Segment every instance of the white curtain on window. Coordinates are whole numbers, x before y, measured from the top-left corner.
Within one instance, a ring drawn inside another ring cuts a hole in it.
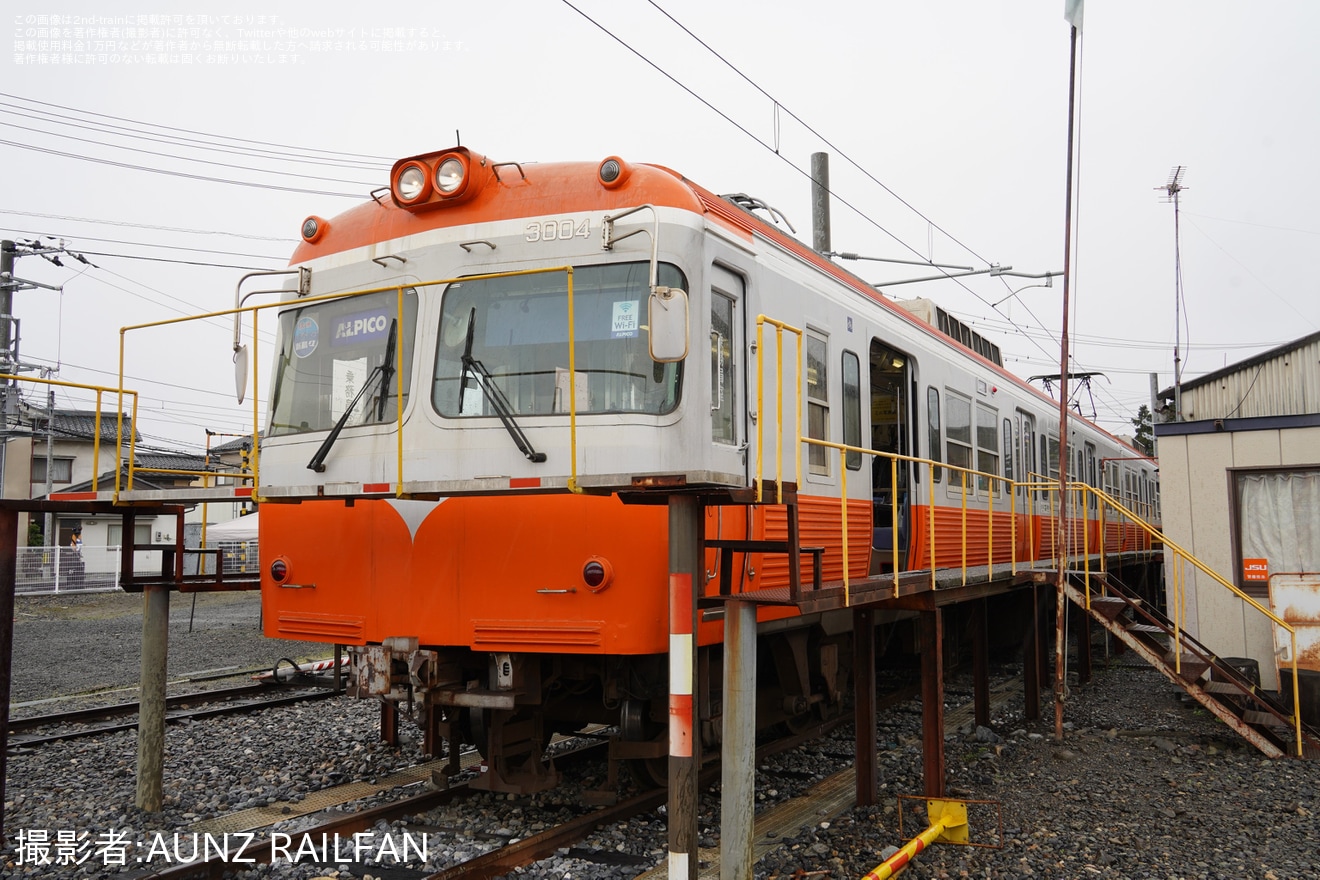
[[[1242,559],[1263,558],[1268,560],[1270,573],[1291,572],[1320,572],[1320,471],[1310,471],[1238,474],[1239,517]]]

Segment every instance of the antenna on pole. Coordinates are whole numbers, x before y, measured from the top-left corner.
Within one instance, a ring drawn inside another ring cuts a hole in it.
[[[1167,183],[1154,189],[1165,192],[1165,203],[1171,202],[1174,206],[1175,226],[1175,337],[1174,360],[1174,421],[1182,421],[1181,396],[1181,359],[1180,355],[1181,329],[1184,311],[1180,256],[1180,234],[1179,217],[1180,193],[1188,188],[1180,184],[1187,167],[1177,165],[1171,170]]]

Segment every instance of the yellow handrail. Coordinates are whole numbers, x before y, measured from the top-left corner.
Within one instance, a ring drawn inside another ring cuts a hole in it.
[[[118,441],[115,445],[115,488],[113,497],[117,502],[119,489],[120,454],[119,450],[123,442],[123,412],[122,405],[124,396],[131,396],[133,404],[133,414],[129,425],[136,425],[136,415],[138,391],[122,388],[122,380],[119,387],[100,386],[32,376],[25,376],[13,374],[0,374],[0,381],[26,382],[57,387],[72,388],[96,392],[96,400],[93,421],[93,458],[91,483],[91,491],[98,491],[100,468],[99,464],[101,433],[101,418],[102,394],[116,392],[120,404],[117,413],[117,437]],[[132,451],[132,439],[130,435],[130,467]]]

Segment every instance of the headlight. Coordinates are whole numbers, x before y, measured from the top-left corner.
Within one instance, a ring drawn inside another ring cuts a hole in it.
[[[408,164],[397,176],[395,186],[398,197],[402,202],[413,203],[424,199],[429,193],[429,189],[425,167],[419,164]]]
[[[436,186],[441,192],[449,194],[458,190],[463,183],[466,171],[466,167],[462,161],[454,157],[450,157],[441,162],[436,170]]]

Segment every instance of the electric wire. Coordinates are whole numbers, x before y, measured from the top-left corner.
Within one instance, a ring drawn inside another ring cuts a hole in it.
[[[688,94],[752,140],[768,150],[804,178],[812,180],[809,170],[801,168],[779,152],[776,145],[768,143],[671,74],[636,48],[618,36],[568,0],[560,0],[580,16]],[[841,204],[853,211],[861,218],[911,253],[919,257],[923,256],[920,252],[841,195],[831,190],[830,194]],[[840,150],[842,156],[915,213],[934,225],[931,221],[890,191],[877,179]],[[990,307],[991,303],[959,279],[939,267],[932,267],[946,276],[971,295]],[[791,117],[832,149],[838,150],[829,140],[822,137],[793,113],[784,108]],[[694,35],[695,39],[750,83],[753,82]],[[751,84],[778,107],[783,106],[757,85]],[[985,258],[958,242],[962,246],[977,259],[990,265]],[[1038,341],[1032,339],[1032,343],[1045,351]],[[679,24],[686,32],[692,33]],[[673,17],[663,13],[673,21]]]
[[[231,149],[215,145],[214,141],[173,136],[157,137],[129,127],[102,123],[91,125],[76,117],[40,111],[41,115],[21,112],[17,109],[0,109],[0,113],[41,122],[46,122],[123,138],[144,140],[150,142],[250,157],[264,160],[293,162],[359,170],[381,170],[390,168],[389,162],[354,162],[330,161],[306,155],[253,148]],[[0,102],[0,108],[17,108],[17,105]],[[56,132],[44,132],[59,137],[66,137]],[[139,126],[150,123],[134,122]]]
[[[81,113],[85,115],[148,126],[153,128],[199,135],[214,140],[222,139],[242,143],[258,144],[264,146],[274,146],[294,150],[298,150],[335,156],[351,157],[388,163],[394,161],[386,157],[306,147],[300,147],[283,144],[278,144],[199,131],[189,129],[146,122],[98,112],[81,110],[63,105],[33,99],[8,93],[0,92],[0,96],[33,104]]]
[[[251,240],[293,243],[298,243],[299,239],[291,237],[265,236],[227,231],[198,229],[182,227],[157,225],[118,220],[110,220],[16,210],[0,207],[0,213],[44,219],[146,229],[150,230],[202,235],[218,235]]]
[[[277,185],[210,176],[150,167],[83,155],[6,140],[0,140],[0,145],[9,146],[41,153],[117,167],[188,179],[276,191],[364,200],[367,196],[356,193],[347,193]]]

